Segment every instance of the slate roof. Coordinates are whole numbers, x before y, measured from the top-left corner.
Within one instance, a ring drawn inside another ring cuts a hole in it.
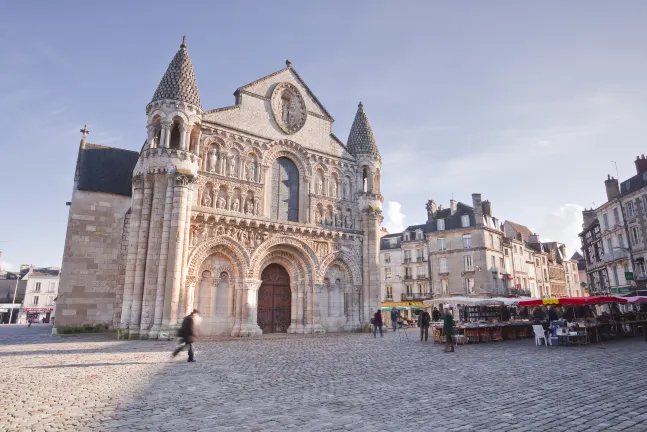
[[[525,226],[509,221],[507,221],[508,223],[516,232],[521,234],[524,239],[528,239],[533,234],[531,230]]]
[[[620,191],[621,195],[625,195],[635,191],[643,188],[647,186],[647,173],[643,173],[637,174],[627,180],[623,181],[620,185]]]
[[[90,144],[87,143],[80,156],[81,162],[78,185],[77,189],[82,190],[108,193],[126,196],[131,196],[132,180],[132,173],[139,156],[138,152]]]
[[[583,259],[583,257],[580,253],[576,251],[572,256],[570,259],[574,261],[578,261]]]
[[[159,84],[155,92],[151,102],[168,99],[185,102],[201,107],[201,104],[196,79],[191,60],[187,53],[185,42],[183,41],[178,51],[170,63],[167,70]]]
[[[370,123],[363,109],[363,105],[360,101],[354,121],[352,125],[346,147],[350,153],[354,155],[363,154],[379,155],[378,147],[377,147]]]

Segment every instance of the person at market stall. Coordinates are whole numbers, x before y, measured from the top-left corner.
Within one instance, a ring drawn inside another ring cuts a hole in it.
[[[440,312],[437,307],[434,307],[433,311],[432,312],[432,320],[435,322],[439,322],[441,318],[441,316]]]
[[[454,352],[454,345],[452,336],[454,327],[454,320],[452,315],[447,307],[444,311],[443,326],[443,332],[446,338],[446,346],[443,352]]]
[[[529,317],[529,313],[528,306],[525,306],[521,308],[518,315],[521,319],[528,319]]]
[[[501,312],[501,321],[508,322],[506,321],[510,321],[511,317],[511,313],[509,309],[505,306],[503,306]]]
[[[562,317],[562,318],[568,322],[572,322],[574,318],[574,311],[572,307],[568,307],[564,313]]]
[[[392,326],[394,332],[395,332],[397,327],[398,323],[399,314],[396,307],[395,306],[391,309],[390,313]]]
[[[549,309],[548,314],[549,321],[555,321],[559,320],[559,317],[556,308],[553,306],[552,305]]]
[[[536,307],[533,311],[533,316],[534,324],[542,324],[545,320],[545,314],[541,307]]]

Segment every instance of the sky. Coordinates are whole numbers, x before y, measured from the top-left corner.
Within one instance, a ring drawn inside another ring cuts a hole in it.
[[[4,49],[0,74],[0,238],[0,265],[13,270],[21,264],[52,266],[61,265],[74,170],[81,129],[86,123],[91,131],[88,142],[139,150],[146,137],[145,108],[185,34],[204,109],[232,106],[234,89],[283,67],[287,58],[335,119],[332,131],[345,142],[359,101],[369,117],[383,160],[382,188],[387,228],[392,232],[426,221],[425,203],[430,199],[448,206],[451,198],[470,204],[472,192],[492,201],[493,216],[528,226],[544,240],[564,242],[570,254],[580,245],[581,209],[601,205],[605,200],[604,180],[609,173],[623,180],[635,174],[634,157],[647,151],[647,55],[646,1],[570,1],[518,2],[510,0],[481,2],[389,1],[186,1],[41,2],[6,2],[0,15],[0,43]]]

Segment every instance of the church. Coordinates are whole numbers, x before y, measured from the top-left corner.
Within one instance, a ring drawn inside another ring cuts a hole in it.
[[[351,331],[365,324],[380,306],[379,249],[383,198],[380,192],[381,158],[370,124],[360,102],[346,143],[332,133],[333,118],[288,61],[285,68],[236,89],[234,106],[207,110],[203,108],[192,63],[183,40],[146,108],[146,139],[139,153],[87,142],[87,128],[82,129],[66,235],[55,328],[99,324],[118,330],[122,338],[161,339],[172,337],[183,317],[195,308],[202,314],[201,335],[251,336],[270,333],[313,333]]]

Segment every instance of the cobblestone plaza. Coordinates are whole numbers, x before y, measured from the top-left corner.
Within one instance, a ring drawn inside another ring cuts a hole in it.
[[[0,408],[0,431],[115,431],[138,430],[260,431],[264,430],[334,431],[415,430],[444,431],[647,431],[647,375],[644,370],[647,344],[639,338],[586,347],[536,347],[532,339],[459,347],[454,354],[442,354],[442,346],[418,342],[415,332],[409,331],[410,341],[401,342],[397,334],[387,333],[383,339],[364,334],[286,335],[198,342],[195,363],[186,363],[186,354],[171,360],[172,342],[150,341],[115,341],[105,335],[53,337],[49,326],[0,326],[0,381],[3,387]]]

